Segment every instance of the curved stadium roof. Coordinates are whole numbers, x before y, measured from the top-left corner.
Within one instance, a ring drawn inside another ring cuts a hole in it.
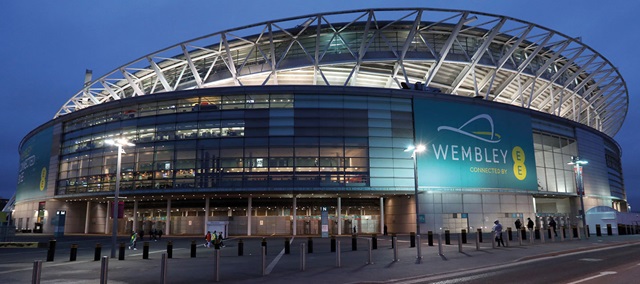
[[[87,84],[56,113],[55,118],[94,105],[125,98],[187,89],[255,85],[326,85],[401,88],[401,82],[420,82],[449,94],[463,96],[483,96],[484,99],[528,108],[573,120],[614,136],[621,127],[628,110],[628,89],[619,72],[609,61],[578,38],[572,38],[559,32],[527,22],[503,16],[469,11],[420,8],[356,10],[309,15],[259,23],[223,31],[180,43],[130,62]]]

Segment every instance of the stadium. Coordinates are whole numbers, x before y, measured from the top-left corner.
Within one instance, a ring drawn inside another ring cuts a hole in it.
[[[628,92],[625,81],[611,62],[579,39],[536,24],[504,16],[470,11],[421,8],[355,10],[293,17],[230,29],[179,43],[127,63],[96,79],[88,70],[84,86],[57,111],[52,119],[30,132],[19,145],[20,165],[12,219],[18,229],[25,232],[112,234],[113,216],[118,215],[117,232],[162,230],[167,235],[197,235],[213,229],[228,235],[318,235],[362,233],[400,233],[489,228],[497,218],[507,226],[529,218],[545,229],[551,216],[562,226],[592,226],[607,220],[615,225],[628,210],[621,164],[622,149],[612,137],[620,130],[628,110]],[[583,168],[573,166],[587,160]]]

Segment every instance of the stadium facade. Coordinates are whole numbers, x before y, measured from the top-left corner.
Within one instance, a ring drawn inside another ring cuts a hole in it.
[[[589,162],[583,169],[584,192],[583,201],[588,223],[600,222],[598,213],[627,212],[620,146],[612,139],[623,123],[628,107],[628,91],[620,73],[608,60],[577,38],[528,22],[497,15],[467,11],[418,8],[361,10],[309,15],[261,23],[223,31],[171,46],[122,66],[95,80],[88,76],[83,88],[58,110],[54,118],[29,133],[21,142],[19,178],[13,219],[18,229],[72,233],[111,233],[111,219],[116,180],[118,149],[105,141],[123,137],[136,145],[122,148],[118,233],[157,228],[170,235],[201,234],[209,228],[235,235],[378,233],[452,230],[490,227],[497,218],[509,226],[517,219],[531,218],[545,228],[549,217],[556,217],[560,225],[581,226],[581,202],[572,165],[568,165],[576,155]],[[427,147],[422,153],[410,148],[419,144]]]

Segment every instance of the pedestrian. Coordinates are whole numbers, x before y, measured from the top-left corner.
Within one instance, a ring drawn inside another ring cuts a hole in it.
[[[210,247],[211,242],[212,238],[210,230],[209,232],[208,230],[205,236],[205,238],[206,242],[204,246],[208,248]]]
[[[550,217],[549,224],[549,225],[552,229],[556,237],[558,236],[557,234],[556,227],[556,223],[553,217]]]
[[[529,231],[532,231],[534,227],[534,223],[530,218],[526,218],[528,219],[527,227]]]
[[[222,232],[219,232],[217,239],[218,240],[221,247],[225,247],[224,243],[223,242],[223,236]]]
[[[140,230],[139,236],[141,241],[144,241],[144,237],[143,239],[144,235],[144,230]]]
[[[151,232],[152,237],[154,241],[157,241],[157,232],[156,228],[153,228]]]
[[[518,232],[521,229],[522,225],[521,221],[518,218],[515,222],[515,227]]]
[[[136,246],[137,240],[138,235],[137,232],[133,232],[131,236],[129,249],[131,250],[133,247],[133,250],[137,250]]]
[[[161,239],[161,237],[163,233],[162,229],[161,229],[159,230],[158,231],[158,239]]]
[[[503,246],[505,246],[504,243],[502,236],[502,226],[499,222],[499,220],[495,220],[494,223],[494,225],[492,229],[492,233],[493,231],[495,235],[495,240],[497,244],[498,247]]]

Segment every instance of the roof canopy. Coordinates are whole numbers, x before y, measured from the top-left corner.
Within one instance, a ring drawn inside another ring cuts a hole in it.
[[[467,11],[420,8],[358,10],[309,15],[265,22],[219,32],[177,44],[128,63],[87,84],[56,113],[57,117],[102,103],[125,98],[187,89],[255,85],[318,85],[363,86],[383,88],[401,88],[401,82],[412,83],[419,82],[448,94],[463,96],[482,96],[487,100],[520,106],[566,118],[589,126],[613,137],[620,128],[628,111],[628,93],[626,85],[617,69],[603,56],[576,38],[572,38],[559,32],[527,22],[503,16]]]

